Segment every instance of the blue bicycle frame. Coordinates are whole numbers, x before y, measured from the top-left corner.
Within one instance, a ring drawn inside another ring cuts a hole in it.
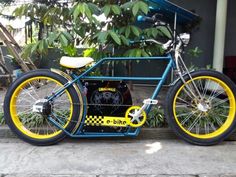
[[[171,70],[171,69],[176,67],[175,62],[170,53],[166,56],[156,57],[136,57],[132,58],[126,57],[122,57],[104,58],[102,59],[90,68],[78,76],[79,75],[73,74],[70,76],[74,79],[73,80],[64,85],[64,87],[57,91],[54,95],[49,98],[49,100],[52,100],[60,96],[65,90],[66,89],[74,84],[77,84],[81,91],[83,88],[81,81],[85,80],[89,80],[122,81],[159,81],[152,95],[151,99],[156,99],[167,77]],[[124,60],[164,60],[168,62],[168,63],[161,77],[122,77],[102,76],[90,76],[88,75],[102,64],[109,61],[120,61]],[[86,104],[86,96],[82,93],[84,110],[82,119],[79,127],[75,133],[73,134],[64,129],[62,126],[51,117],[49,117],[49,120],[56,126],[62,130],[68,135],[71,137],[86,137],[84,138],[93,137],[116,137],[129,136],[133,137],[138,135],[141,129],[142,128],[137,128],[134,130],[130,128],[124,133],[112,133],[82,132],[87,113]],[[150,103],[144,111],[148,114],[150,111],[152,106]]]

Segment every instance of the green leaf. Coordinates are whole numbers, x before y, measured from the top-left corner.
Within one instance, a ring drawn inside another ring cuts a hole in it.
[[[152,28],[151,32],[153,37],[156,38],[158,34],[158,30],[156,28]]]
[[[150,57],[147,52],[143,49],[141,53],[142,56],[145,57]]]
[[[64,31],[60,34],[63,34],[66,38],[67,40],[71,42],[72,40],[73,42],[73,38],[71,34],[66,31]]]
[[[131,30],[131,27],[129,26],[128,25],[125,31],[125,37],[128,38],[130,34]]]
[[[99,32],[98,37],[98,41],[99,41],[103,44],[106,42],[108,34],[108,32]]]
[[[111,9],[111,6],[109,5],[105,5],[102,10],[103,10],[104,13],[106,17],[108,17],[110,13]]]
[[[135,56],[137,57],[141,57],[142,51],[141,49],[135,49]]]
[[[45,53],[45,55],[48,51],[48,42],[45,38],[43,41],[43,48],[42,53]]]
[[[120,37],[122,41],[125,45],[129,46],[129,41],[125,36],[121,35]]]
[[[135,26],[133,26],[132,24],[131,29],[135,36],[136,34],[137,38],[140,34],[139,28]]]
[[[135,3],[132,9],[132,12],[134,16],[136,16],[138,12],[140,7],[139,8],[139,3],[137,3],[139,2]]]
[[[68,41],[66,37],[65,36],[61,34],[59,38],[60,38],[61,45],[63,46],[67,46],[68,45]]]
[[[121,14],[121,10],[119,6],[117,5],[112,5],[112,7],[111,7],[114,14],[119,15]]]
[[[73,12],[74,21],[76,21],[77,18],[81,12],[80,8],[81,4],[80,3],[78,4],[77,5]]]
[[[29,44],[25,46],[22,53],[21,57],[25,59],[29,57],[31,54],[31,50],[34,45],[35,44]]]
[[[101,10],[96,4],[92,3],[87,3],[89,8],[93,14],[99,15],[100,14],[100,10]]]
[[[90,20],[92,16],[92,14],[87,4],[85,3],[84,2],[85,14]]]
[[[148,4],[145,3],[141,1],[139,3],[139,7],[141,11],[145,14],[148,14],[149,8]]]
[[[86,5],[88,5],[84,3],[80,3],[79,7],[80,13],[85,14],[86,9]]]
[[[83,51],[83,56],[86,57],[91,57],[97,49],[95,48],[90,48]]]
[[[54,33],[56,32],[51,32],[48,37],[48,41],[49,45],[53,45],[55,41],[58,37],[58,34]]]
[[[77,55],[77,50],[73,45],[70,45],[63,47],[63,50],[66,55],[73,57]]]
[[[43,53],[44,47],[43,40],[39,42],[39,46],[38,49],[39,53]]]
[[[165,36],[169,38],[171,38],[171,34],[170,33],[167,29],[167,28],[163,26],[164,27],[158,27],[158,30]]]
[[[134,3],[135,2],[130,1],[128,2],[127,2],[121,5],[121,9],[122,8],[126,10],[130,10],[132,7]]]
[[[113,31],[109,31],[109,33],[113,40],[119,45],[121,45],[121,40],[119,36],[114,32]]]
[[[39,41],[37,42],[32,46],[31,50],[31,54],[35,53],[38,47],[39,43]]]

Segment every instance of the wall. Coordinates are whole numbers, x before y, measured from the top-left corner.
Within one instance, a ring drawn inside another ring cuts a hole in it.
[[[194,10],[202,19],[199,28],[194,30],[193,29],[191,42],[187,49],[194,48],[197,46],[203,51],[199,58],[196,58],[190,59],[188,55],[185,55],[185,60],[189,66],[190,62],[199,67],[204,67],[207,65],[212,65],[213,55],[214,38],[215,24],[216,4],[216,0],[180,0],[182,1],[176,0],[170,0],[173,2],[184,8],[185,8],[189,10]]]
[[[234,0],[229,0],[228,5],[228,14],[227,23],[226,38],[225,55],[226,56],[236,56],[236,24],[236,13],[235,9],[236,5],[236,1]]]

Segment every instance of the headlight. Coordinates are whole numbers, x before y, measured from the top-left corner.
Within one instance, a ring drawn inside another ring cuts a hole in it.
[[[186,33],[181,33],[179,36],[182,41],[183,42],[185,46],[189,44],[190,40],[190,34]]]

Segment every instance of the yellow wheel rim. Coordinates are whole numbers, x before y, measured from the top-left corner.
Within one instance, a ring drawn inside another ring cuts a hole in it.
[[[233,93],[226,83],[217,78],[209,76],[201,76],[193,79],[195,84],[202,96],[201,100],[205,100],[202,103],[196,103],[199,101],[193,100],[191,102],[191,106],[187,100],[191,100],[190,95],[183,96],[187,89],[187,84],[191,88],[195,88],[190,79],[185,85],[180,87],[176,94],[174,98],[173,107],[173,112],[175,120],[180,128],[187,134],[193,137],[201,139],[208,139],[216,137],[224,133],[232,124],[234,120],[236,108],[235,107],[235,98]],[[184,112],[183,109],[190,110],[189,114]]]
[[[44,99],[40,96],[49,96],[52,94],[51,91],[55,91],[64,86],[56,80],[49,77],[43,76],[39,76],[32,78],[28,79],[23,82],[17,87],[12,95],[10,102],[10,114],[13,122],[17,129],[22,133],[29,137],[36,139],[48,139],[58,135],[62,132],[52,124],[44,117],[33,112],[31,107],[37,96],[37,98]],[[55,104],[54,107],[58,107],[62,104],[64,105],[68,105],[67,113],[61,112],[63,111],[54,113],[66,119],[63,122],[63,127],[66,128],[71,120],[73,111],[73,106],[72,99],[68,91],[66,89],[62,97],[63,103],[62,101]],[[36,82],[41,84],[40,88],[42,88],[42,91],[36,90],[33,85]],[[39,123],[29,122],[34,119],[35,120],[41,120],[41,128]],[[28,105],[22,104],[23,100],[27,104],[32,104]],[[47,90],[43,89],[42,87],[47,87]],[[66,96],[68,100],[63,100]],[[27,99],[30,99],[34,101],[27,101]],[[43,93],[50,94],[48,95],[43,95]],[[52,84],[57,84],[55,85]]]
[[[147,117],[146,112],[142,110],[140,116],[135,120],[132,115],[136,112],[140,110],[142,108],[139,106],[133,106],[131,107],[127,110],[125,115],[125,119],[128,125],[130,125],[130,126],[135,128],[140,127],[146,122]]]

